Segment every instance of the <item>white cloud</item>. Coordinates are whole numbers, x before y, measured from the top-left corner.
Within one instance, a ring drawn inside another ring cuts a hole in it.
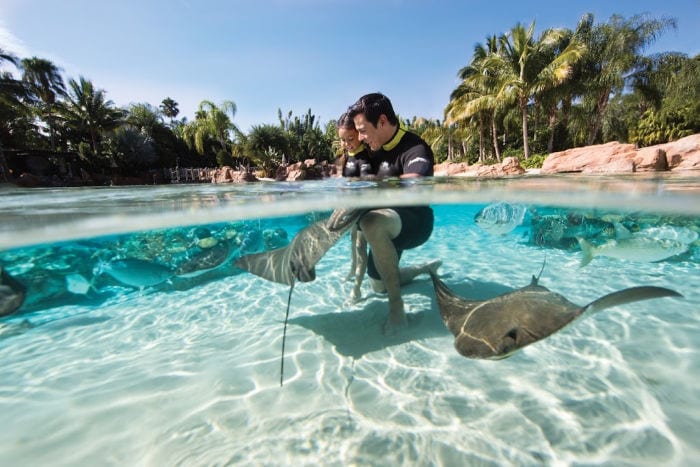
[[[0,20],[0,48],[6,53],[11,53],[20,59],[29,56],[28,50],[25,44],[10,31]],[[5,71],[5,70],[14,71],[14,67],[10,65],[5,64],[0,66],[0,70]]]

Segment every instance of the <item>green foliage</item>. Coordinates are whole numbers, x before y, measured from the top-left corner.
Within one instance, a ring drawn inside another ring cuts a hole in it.
[[[219,167],[227,166],[231,167],[235,166],[235,161],[232,155],[224,150],[222,149],[217,152],[216,159],[217,163]]]
[[[657,112],[651,109],[645,112],[635,127],[630,129],[630,141],[642,147],[669,142],[692,134],[696,131],[700,130],[700,107],[696,102],[675,110]]]
[[[285,131],[290,150],[287,154],[288,162],[296,162],[308,159],[314,159],[318,162],[334,159],[334,154],[332,149],[333,139],[329,140],[326,133],[320,127],[315,115],[311,114],[311,109],[302,117],[296,116],[292,118],[292,114],[291,110],[283,119],[281,109],[278,109],[278,115],[281,128]]]
[[[128,125],[123,125],[117,129],[111,137],[106,140],[109,154],[125,174],[133,175],[139,171],[151,168],[153,163],[158,159],[152,138],[134,126]]]
[[[528,169],[537,168],[541,168],[544,161],[548,156],[547,154],[533,154],[527,159],[519,158],[520,164],[523,168]]]
[[[284,130],[278,126],[264,124],[262,125],[253,126],[247,136],[244,151],[245,155],[252,163],[265,172],[266,176],[272,177],[277,168],[281,165],[289,150],[289,141]]]

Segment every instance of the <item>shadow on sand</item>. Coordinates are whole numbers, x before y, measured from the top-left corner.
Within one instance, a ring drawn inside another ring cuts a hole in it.
[[[408,327],[393,335],[385,335],[383,329],[387,316],[387,307],[386,296],[371,293],[360,305],[365,304],[362,309],[296,317],[288,319],[290,324],[301,326],[322,337],[333,345],[339,354],[357,359],[368,353],[413,341],[429,338],[451,336],[441,319],[437,305],[431,280],[419,280],[403,287],[404,300],[411,294],[420,294],[431,298],[431,309],[408,313],[409,322]],[[449,284],[454,291],[464,297],[479,300],[485,300],[515,290],[497,283],[474,281],[468,281],[458,284]]]

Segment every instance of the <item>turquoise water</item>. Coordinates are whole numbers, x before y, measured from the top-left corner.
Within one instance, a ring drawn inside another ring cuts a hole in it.
[[[216,464],[309,465],[693,465],[700,461],[700,241],[700,189],[695,179],[534,177],[498,180],[425,180],[404,185],[341,181],[223,186],[203,185],[90,189],[0,190],[0,266],[28,289],[25,301],[16,313],[0,320],[0,465],[207,465]],[[362,300],[353,303],[348,280],[350,241],[342,237],[318,264],[316,281],[295,285],[286,340],[284,387],[279,384],[283,323],[289,289],[237,269],[232,262],[242,254],[283,246],[302,228],[328,214],[333,207],[416,204],[432,203],[436,214],[435,230],[427,244],[404,253],[402,265],[442,259],[441,279],[464,298],[486,299],[526,285],[547,261],[539,283],[582,306],[609,292],[638,285],[664,286],[682,293],[684,298],[664,298],[615,307],[585,318],[502,361],[476,360],[460,356],[440,319],[431,281],[421,276],[402,290],[411,325],[396,336],[382,335],[387,300],[363,283]],[[581,268],[583,256],[576,237],[586,237],[601,253]],[[621,227],[642,244],[629,249],[613,248]],[[661,260],[649,261],[650,250],[675,253]],[[505,210],[499,202],[522,208]]]

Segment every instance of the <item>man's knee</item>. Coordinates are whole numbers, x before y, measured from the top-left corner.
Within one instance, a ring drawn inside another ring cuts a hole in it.
[[[381,209],[368,212],[360,219],[360,226],[362,233],[371,244],[371,239],[377,235],[386,236],[393,239],[400,234],[402,226],[401,220],[396,211],[389,209]]]

